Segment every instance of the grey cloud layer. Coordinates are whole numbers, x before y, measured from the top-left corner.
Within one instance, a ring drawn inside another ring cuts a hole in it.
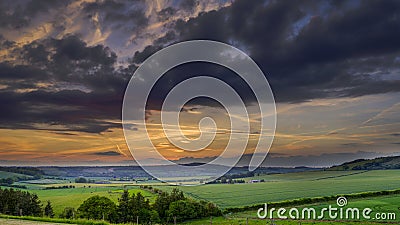
[[[0,105],[1,109],[0,124],[1,128],[22,128],[68,130],[92,132],[102,132],[111,127],[120,127],[119,123],[111,122],[120,119],[121,103],[126,85],[136,67],[152,53],[174,42],[195,39],[208,39],[226,42],[246,51],[266,73],[278,102],[299,102],[316,98],[349,97],[400,91],[400,81],[398,77],[400,61],[400,1],[374,1],[350,2],[343,4],[333,1],[269,1],[265,2],[237,0],[230,6],[214,11],[206,12],[188,20],[179,20],[162,27],[169,31],[160,38],[148,37],[152,44],[133,54],[127,67],[119,68],[118,49],[113,49],[103,45],[88,45],[80,33],[66,34],[61,37],[46,37],[21,46],[11,40],[7,40],[5,30],[29,26],[30,20],[63,5],[43,1],[32,7],[29,2],[19,12],[16,6],[8,11],[3,3],[0,18],[4,18],[0,24],[2,35],[0,45],[2,49],[8,49],[10,54],[15,60],[4,59],[0,64]],[[119,1],[107,1],[82,4],[82,16],[92,21],[94,16],[103,30],[111,30],[110,38],[105,42],[112,44],[124,39],[120,34],[126,32],[129,36],[140,35],[144,28],[155,21],[144,12],[147,2],[137,1],[133,4]],[[219,77],[234,85],[240,83],[230,72],[214,66],[205,67],[193,65],[184,67],[173,72],[159,84],[160,93],[165,93],[172,84],[182,80],[182,74],[195,73],[201,69],[205,73],[211,74],[216,71]],[[181,10],[194,11],[200,3],[195,1],[172,4],[155,12],[160,20],[167,20]],[[252,102],[251,94],[242,84],[234,87]],[[155,93],[151,100],[157,104],[159,94]],[[24,15],[18,14],[27,11]]]
[[[229,7],[216,11],[205,13],[188,21],[178,21],[175,28],[177,41],[196,39],[209,39],[230,43],[246,51],[259,65],[267,75],[278,101],[290,102],[303,101],[315,98],[355,96],[400,91],[400,82],[398,78],[400,45],[400,3],[396,1],[363,1],[359,3],[340,4],[328,1],[271,1],[267,4],[263,5],[258,2],[240,1],[235,2]],[[389,76],[396,79],[384,79]],[[145,50],[152,48],[157,49],[153,46]]]

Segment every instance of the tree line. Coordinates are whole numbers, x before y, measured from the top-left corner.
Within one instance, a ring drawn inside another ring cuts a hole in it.
[[[76,212],[72,208],[65,209],[63,214],[64,218],[71,218],[75,215],[80,218],[103,220],[106,220],[113,223],[134,223],[138,222],[141,224],[178,222],[191,219],[213,216],[220,216],[222,213],[220,209],[214,204],[206,201],[198,201],[185,197],[182,191],[174,188],[171,193],[165,192],[158,189],[154,193],[158,194],[153,204],[150,204],[149,200],[144,197],[140,192],[131,194],[126,190],[124,190],[116,205],[113,201],[106,197],[100,196],[93,196],[84,201],[79,207]]]
[[[34,167],[0,167],[0,171],[3,171],[15,173],[28,175],[33,176],[39,178],[44,175],[44,172],[38,168]]]
[[[239,183],[245,183],[245,180],[241,179],[238,178],[242,178],[253,177],[255,176],[255,172],[253,171],[249,172],[236,174],[226,174],[217,179],[213,181],[207,182],[207,184],[225,184],[230,183],[228,184]]]
[[[32,194],[26,191],[17,190],[11,189],[0,189],[0,211],[2,214],[6,214],[20,216],[24,215],[35,216],[42,216],[42,207],[41,202],[36,194]]]
[[[60,217],[69,219],[80,218],[100,220],[105,220],[114,223],[134,223],[138,222],[141,224],[162,223],[179,222],[191,219],[222,215],[221,211],[215,204],[205,201],[199,201],[186,197],[183,192],[175,188],[169,193],[153,187],[143,187],[157,195],[154,203],[151,204],[149,200],[144,197],[141,192],[130,194],[128,190],[124,190],[117,203],[104,196],[93,196],[85,200],[76,210],[71,207],[66,207]],[[0,213],[5,214],[19,216],[41,216],[54,217],[54,213],[50,200],[44,207],[36,194],[25,191],[10,189],[0,189]]]

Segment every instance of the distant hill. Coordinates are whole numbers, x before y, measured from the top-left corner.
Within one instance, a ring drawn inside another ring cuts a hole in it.
[[[337,166],[334,166],[326,170],[375,170],[396,169],[400,169],[400,156],[391,156],[389,157],[381,157],[373,159],[359,159],[349,162],[347,162]]]
[[[25,175],[32,176],[39,176],[37,177],[44,175],[43,170],[42,172],[39,168],[31,167],[15,167],[17,166],[11,167],[6,167],[0,166],[0,171],[2,171],[12,173]]]

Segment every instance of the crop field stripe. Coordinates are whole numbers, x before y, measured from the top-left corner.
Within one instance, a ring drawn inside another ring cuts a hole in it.
[[[183,191],[197,199],[206,199],[215,203],[222,208],[251,205],[258,203],[294,199],[305,197],[311,197],[326,196],[344,194],[350,194],[356,192],[365,192],[387,190],[396,189],[400,188],[400,171],[389,170],[385,171],[377,171],[342,173],[344,172],[328,172],[323,171],[315,172],[301,173],[296,175],[290,174],[270,175],[259,177],[269,177],[276,181],[251,184],[215,184],[192,187],[180,187]],[[296,176],[309,176],[309,180],[293,180],[292,178]],[[170,190],[173,188],[166,186],[159,186],[160,189]],[[323,177],[332,177],[329,179],[314,180]],[[339,176],[333,177],[335,173]],[[285,175],[289,178],[285,180]],[[342,176],[346,174],[349,176]]]

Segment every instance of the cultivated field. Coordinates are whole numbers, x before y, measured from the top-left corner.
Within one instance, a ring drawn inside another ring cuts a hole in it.
[[[180,187],[186,194],[195,198],[208,200],[216,203],[219,207],[224,208],[245,206],[263,203],[302,198],[337,195],[373,191],[391,190],[400,188],[400,170],[378,170],[374,171],[320,171],[270,175],[266,175],[258,177],[248,178],[251,179],[265,179],[266,182],[262,183],[228,184],[217,184],[198,186]],[[169,186],[158,186],[163,190],[169,190],[174,187]]]

